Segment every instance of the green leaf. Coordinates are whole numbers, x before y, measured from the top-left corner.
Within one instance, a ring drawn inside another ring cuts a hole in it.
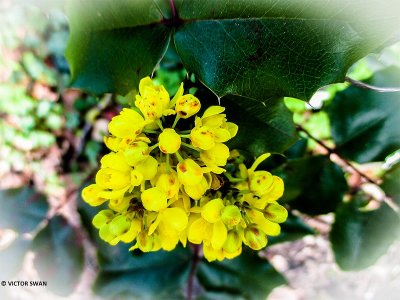
[[[273,101],[261,102],[241,97],[232,97],[226,97],[221,100],[221,105],[225,106],[227,115],[230,120],[239,126],[238,134],[228,144],[231,149],[235,148],[246,150],[257,156],[267,152],[278,153],[282,153],[298,140],[298,138],[294,124],[292,120],[292,115],[286,107],[281,99],[276,99]]]
[[[344,194],[347,190],[347,183],[344,177],[344,173],[340,167],[333,163],[325,156],[315,156],[306,158],[289,160],[285,165],[272,172],[281,177],[285,183],[285,191],[281,201],[288,202],[291,208],[297,209],[304,213],[313,215],[324,214],[335,211],[338,205],[342,200]]]
[[[383,176],[383,181],[381,185],[381,187],[387,196],[393,199],[393,201],[400,205],[400,164],[392,169]]]
[[[297,240],[307,235],[311,234],[315,234],[315,232],[310,226],[305,223],[298,217],[289,212],[288,218],[284,223],[280,224],[281,228],[281,232],[278,236],[274,237],[272,236],[268,238],[268,244],[270,245],[280,243]]]
[[[60,216],[56,216],[50,220],[46,227],[39,232],[33,241],[33,249],[35,253],[34,265],[41,279],[47,281],[49,289],[62,296],[66,296],[73,292],[79,282],[81,273],[83,269],[84,255],[83,242],[81,234],[78,229],[70,225],[64,217]]]
[[[0,251],[0,256],[1,274],[3,278],[10,279],[17,275],[21,268],[25,255],[29,249],[31,244],[31,241],[23,238],[19,236],[8,247]]]
[[[338,209],[336,213],[336,217],[330,234],[330,238],[336,261],[341,268],[345,270],[359,270],[365,268],[374,264],[380,256],[386,253],[387,250],[394,240],[400,237],[400,216],[385,204],[375,211],[364,211],[360,210],[365,204],[364,199],[359,195],[347,202],[343,203]]]
[[[66,53],[71,67],[74,86],[98,93],[114,91],[125,93],[136,87],[140,78],[150,74],[165,52],[173,28],[176,48],[186,68],[197,75],[202,82],[221,97],[228,94],[239,95],[261,100],[290,96],[306,100],[320,87],[335,82],[342,82],[347,70],[354,62],[387,42],[397,30],[398,14],[397,0],[339,1],[323,0],[319,1],[307,0],[292,1],[288,0],[235,0],[228,3],[199,0],[184,1],[180,0],[175,1],[176,17],[167,0],[109,1],[86,1],[70,0],[68,12],[70,22],[71,34]]]
[[[22,233],[32,232],[45,218],[49,207],[45,196],[38,193],[28,186],[23,188],[4,190],[0,190],[0,203],[1,207],[0,214],[0,228],[10,228]]]
[[[323,0],[319,1],[309,0],[239,0],[224,2],[197,0],[185,1],[176,1],[177,12],[183,24],[176,29],[174,37],[176,48],[186,68],[197,75],[203,83],[221,97],[228,94],[240,95],[264,101],[267,99],[288,96],[306,100],[320,87],[331,83],[343,81],[348,68],[356,61],[385,43],[398,29],[399,17],[397,0],[385,0],[354,1],[340,0],[335,1]]]
[[[129,247],[124,245],[108,246],[103,245],[100,251],[104,252],[104,247],[110,247],[107,258],[102,254],[100,261],[100,272],[94,285],[94,291],[101,296],[109,298],[146,299],[184,299],[183,288],[186,283],[190,267],[190,261],[191,257],[189,249],[178,248],[171,252],[160,251],[152,253],[145,253],[133,254],[128,251]],[[122,260],[122,265],[118,262]]]
[[[137,87],[139,80],[143,77],[150,75],[166,51],[170,37],[170,28],[161,23],[168,15],[167,2],[162,0],[110,1],[86,1],[70,0],[68,8],[71,33],[66,52],[66,56],[71,68],[73,86],[98,94],[106,92],[118,92],[124,94]]]
[[[256,251],[244,251],[240,256],[232,260],[225,260],[221,262],[215,262],[209,263],[203,259],[199,264],[197,274],[199,282],[208,293],[202,299],[266,299],[267,295],[276,287],[286,283],[284,277],[274,269],[272,265],[268,263],[265,259],[259,257]]]
[[[400,123],[400,92],[394,93],[381,93],[352,86],[337,94],[336,97],[328,108],[328,112],[331,120],[332,136],[337,146],[337,150],[342,156],[360,163],[375,161],[383,161],[386,156],[400,147],[400,132],[397,127]],[[377,72],[368,81],[369,84],[382,87],[395,86],[400,86],[400,68],[396,67],[392,67]]]

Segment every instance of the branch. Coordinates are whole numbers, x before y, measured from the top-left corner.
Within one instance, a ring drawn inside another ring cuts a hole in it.
[[[302,132],[306,134],[309,138],[313,140],[321,146],[327,151],[329,155],[334,154],[345,164],[360,176],[366,180],[368,182],[377,186],[379,186],[378,182],[372,179],[367,175],[354,166],[351,162],[344,158],[334,149],[328,146],[322,141],[312,135],[304,128],[300,125],[296,125],[297,130]],[[399,213],[400,211],[400,207],[389,197],[385,195],[382,200],[384,202],[396,212]]]
[[[194,244],[192,246],[193,252],[191,269],[189,275],[187,290],[187,298],[188,300],[192,300],[193,298],[193,294],[194,280],[195,280],[198,263],[200,262],[200,245]]]
[[[400,92],[400,88],[388,88],[378,87],[364,83],[360,81],[358,81],[346,76],[345,79],[345,81],[353,85],[354,86],[364,89],[370,90],[378,92]]]

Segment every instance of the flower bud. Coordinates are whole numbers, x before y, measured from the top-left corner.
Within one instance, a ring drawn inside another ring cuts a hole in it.
[[[264,211],[264,214],[265,218],[273,222],[278,223],[282,223],[287,219],[288,213],[286,209],[282,206],[276,203],[269,203],[266,207]]]
[[[153,187],[144,191],[141,195],[141,198],[144,208],[150,211],[159,211],[167,207],[167,198],[165,194],[159,189],[157,187]]]
[[[241,212],[240,211],[238,207],[234,205],[229,205],[223,208],[221,218],[224,223],[229,226],[233,226],[237,225],[241,222],[242,218]]]
[[[256,227],[249,227],[245,229],[245,234],[244,236],[245,240],[245,244],[249,246],[251,249],[255,250],[259,250],[263,248],[267,245],[267,238],[265,234],[259,229]]]
[[[238,231],[234,230],[230,230],[227,235],[227,238],[224,244],[223,248],[226,252],[230,253],[237,252],[240,247],[241,247],[243,239],[243,232],[241,236]]]
[[[91,184],[83,189],[82,192],[82,197],[85,202],[92,206],[98,206],[102,204],[107,201],[107,199],[100,197],[99,194],[102,190],[99,186],[95,184]]]
[[[120,240],[125,243],[129,243],[133,241],[137,236],[141,229],[141,223],[139,220],[135,219],[131,221],[131,223],[129,229],[120,236]]]
[[[185,160],[179,163],[178,162],[177,169],[178,177],[180,182],[184,185],[194,185],[198,184],[202,181],[203,175],[203,171],[201,167],[195,162],[191,159],[185,159]]]
[[[195,200],[199,200],[205,193],[209,188],[209,185],[205,177],[204,176],[199,184],[191,185],[185,185],[184,188],[185,192],[187,193],[189,197]]]
[[[179,98],[177,101],[175,108],[176,113],[182,118],[186,119],[198,113],[201,107],[199,99],[194,96],[190,94],[186,94]]]
[[[171,154],[177,152],[179,149],[181,145],[181,139],[174,129],[168,128],[167,128],[163,130],[163,131],[159,136],[159,147],[162,152]]]
[[[99,229],[104,225],[110,222],[114,217],[114,213],[112,210],[106,209],[108,210],[102,210],[98,213],[94,217],[92,222],[95,228]]]
[[[158,162],[155,158],[151,156],[147,156],[144,160],[142,160],[139,164],[135,166],[135,170],[141,173],[143,177],[143,180],[149,180],[153,179],[156,175],[158,166]]]
[[[146,231],[142,231],[138,234],[137,239],[138,248],[144,252],[149,252],[153,250],[154,246],[154,236],[149,236]]]
[[[204,205],[201,211],[201,216],[207,221],[211,223],[214,223],[220,220],[221,215],[221,211],[224,207],[224,205],[222,199],[218,198],[210,201]]]
[[[131,224],[130,223],[127,219],[125,215],[118,215],[120,216],[116,216],[109,224],[109,229],[110,233],[117,237],[125,233],[129,230]]]

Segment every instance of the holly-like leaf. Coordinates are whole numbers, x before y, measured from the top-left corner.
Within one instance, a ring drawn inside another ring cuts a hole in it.
[[[66,296],[73,292],[79,281],[83,266],[84,258],[82,237],[75,227],[72,227],[64,217],[57,216],[49,220],[46,227],[41,230],[33,240],[33,250],[35,253],[34,265],[41,279],[47,282],[50,289],[59,295]]]
[[[335,219],[330,236],[330,238],[336,261],[341,268],[345,270],[359,270],[365,268],[374,264],[380,256],[386,253],[387,250],[394,240],[400,237],[400,216],[394,212],[391,208],[384,204],[378,209],[374,211],[366,211],[360,210],[365,204],[364,199],[360,196],[356,196],[347,203],[343,203],[337,210]]]
[[[150,75],[166,51],[170,37],[170,28],[162,23],[169,13],[168,4],[165,0],[107,1],[85,1],[73,0],[69,2],[68,11],[71,33],[66,52],[66,56],[71,68],[73,86],[98,94],[106,92],[118,92],[124,94],[137,87],[139,80],[143,77]]]
[[[272,290],[278,286],[286,283],[284,277],[274,269],[272,265],[264,259],[259,257],[256,251],[244,251],[240,256],[232,260],[224,260],[221,262],[215,262],[209,263],[204,260],[199,263],[197,274],[199,282],[207,292],[202,299],[265,299]]]
[[[241,0],[222,2],[198,0],[186,1],[176,1],[177,12],[183,23],[176,31],[174,38],[177,50],[186,68],[197,75],[203,83],[221,97],[227,94],[241,95],[261,100],[286,96],[307,100],[319,87],[335,82],[342,82],[348,69],[354,62],[377,48],[390,38],[397,29],[399,18],[397,0],[348,1],[344,0],[331,1],[327,0],[318,1],[310,0],[293,1],[289,0]]]
[[[126,245],[109,246],[105,245],[98,245],[101,247],[99,255],[100,259],[100,272],[94,284],[94,291],[101,296],[109,298],[148,299],[184,299],[184,288],[189,273],[191,256],[189,249],[178,248],[171,252],[160,251],[151,253],[133,253],[128,250],[130,246]],[[106,246],[110,249],[105,250]],[[118,263],[123,260],[122,264]]]
[[[281,99],[276,99],[273,101],[261,102],[246,98],[240,97],[226,97],[221,100],[221,105],[226,106],[226,112],[230,120],[237,124],[239,128],[237,136],[231,140],[228,144],[230,148],[243,149],[248,151],[256,157],[267,152],[276,153],[282,153],[297,141],[298,137],[296,131],[295,126],[292,119],[292,115],[286,107]]]
[[[38,193],[30,187],[23,187],[25,188],[2,190],[0,190],[0,228],[10,228],[22,233],[31,232],[38,226],[40,222],[44,220],[47,214],[48,208],[48,203],[44,195]]]
[[[306,158],[289,160],[286,164],[278,169],[274,172],[284,180],[285,184],[285,191],[281,201],[288,202],[291,207],[311,215],[324,214],[335,211],[338,205],[342,200],[344,194],[347,190],[347,183],[344,177],[344,173],[340,167],[333,163],[325,156],[315,156]]]
[[[357,60],[383,45],[394,35],[399,20],[397,0],[337,1],[323,0],[319,1],[309,0],[233,0],[228,2],[198,0],[184,1],[180,0],[94,1],[69,0],[69,12],[71,35],[67,51],[67,57],[71,66],[74,85],[98,93],[109,91],[127,93],[130,89],[137,88],[138,79],[151,74],[156,64],[162,57],[169,42],[170,35],[173,34],[176,48],[186,68],[197,75],[203,83],[221,97],[228,94],[244,96],[262,101],[288,96],[306,100],[320,87],[335,82],[342,82],[348,68]]]
[[[400,132],[397,127],[400,123],[400,92],[392,93],[381,93],[352,86],[341,92],[338,93],[328,109],[331,122],[332,136],[337,146],[337,151],[343,156],[349,159],[362,163],[374,161],[382,161],[386,156],[400,147]],[[400,68],[396,67],[391,67],[377,72],[368,81],[369,84],[382,87],[395,86],[400,86]]]

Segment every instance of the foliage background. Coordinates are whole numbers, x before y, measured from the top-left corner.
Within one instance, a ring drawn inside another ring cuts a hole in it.
[[[106,152],[102,143],[108,121],[123,107],[132,102],[130,95],[125,97],[104,93],[96,87],[92,91],[101,93],[97,96],[70,87],[70,68],[64,56],[69,30],[64,11],[39,2],[34,5],[23,5],[8,1],[1,1],[0,64],[0,200],[2,204],[0,215],[0,258],[2,269],[0,280],[38,278],[49,281],[49,289],[0,289],[0,294],[9,297],[29,296],[39,291],[50,298],[58,296],[83,297],[102,297],[179,298],[187,293],[188,279],[194,281],[195,294],[204,299],[264,299],[272,289],[288,280],[291,287],[276,292],[269,297],[279,297],[279,292],[297,299],[326,296],[334,299],[338,280],[350,281],[349,288],[342,291],[345,296],[367,299],[392,295],[399,290],[399,269],[390,265],[393,254],[361,276],[342,275],[333,264],[333,259],[343,270],[358,270],[373,265],[399,235],[398,216],[385,203],[386,195],[399,204],[398,168],[400,140],[398,128],[400,98],[399,93],[379,93],[343,84],[333,84],[318,91],[308,103],[292,98],[285,98],[284,102],[269,98],[257,103],[254,99],[231,96],[220,99],[232,119],[237,118],[242,132],[232,146],[243,148],[246,144],[249,157],[265,151],[284,152],[284,156],[278,154],[265,166],[285,179],[286,191],[282,200],[292,212],[291,218],[283,227],[283,234],[270,242],[271,246],[259,254],[249,252],[232,262],[207,264],[200,259],[195,274],[191,275],[194,257],[188,248],[169,253],[143,254],[139,253],[129,254],[125,246],[111,247],[100,241],[89,221],[96,211],[84,204],[79,197],[79,190],[92,179],[98,163],[98,157]],[[400,86],[400,45],[395,44],[357,62],[347,73],[349,77],[379,86]],[[157,80],[173,93],[182,79],[202,99],[214,103],[219,100],[192,74],[188,77],[175,49],[170,46],[155,73]],[[186,28],[177,35],[181,58],[200,46],[187,49],[185,30],[200,30],[195,28]],[[208,85],[224,96],[223,84],[216,81]],[[385,287],[366,287],[365,282],[377,277],[376,282]],[[76,84],[87,87],[88,76]],[[140,42],[133,41],[136,52],[140,54]],[[397,241],[390,253],[396,253],[399,248]],[[152,31],[138,36],[146,40]],[[100,87],[104,79],[95,77]],[[322,263],[331,267],[320,271]],[[76,25],[86,20],[80,16]],[[300,98],[313,94],[301,95],[292,90]],[[248,115],[238,114],[244,108]],[[279,97],[281,91],[271,91]],[[306,285],[302,277],[311,281]],[[352,289],[351,284],[357,285],[358,289]],[[205,62],[212,60],[205,55]],[[101,63],[101,57],[94,60]]]

